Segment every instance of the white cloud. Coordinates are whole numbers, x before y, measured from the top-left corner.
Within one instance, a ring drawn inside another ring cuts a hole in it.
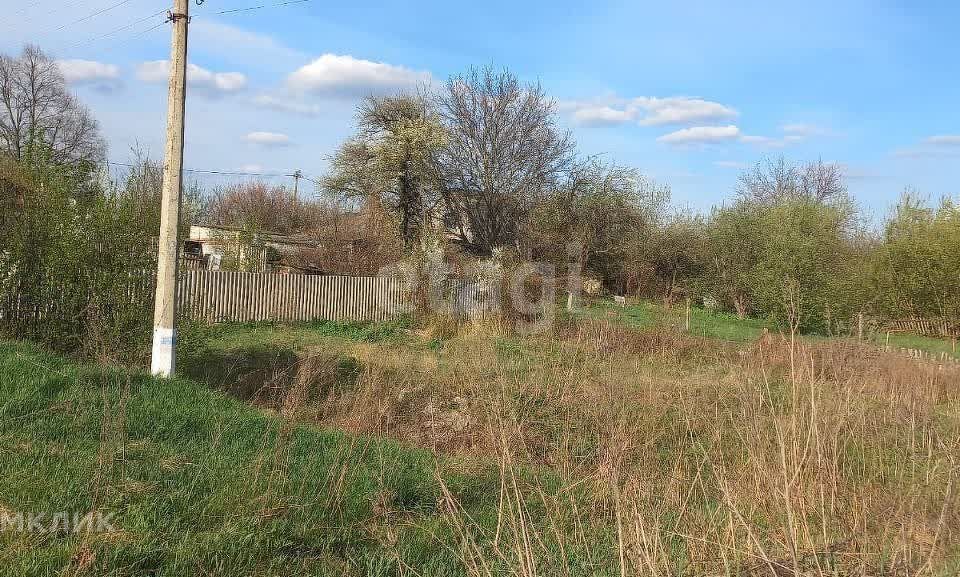
[[[744,135],[739,139],[744,143],[767,149],[778,149],[804,141],[812,137],[832,134],[829,130],[817,125],[801,123],[788,123],[780,126],[781,136],[751,135]]]
[[[738,127],[734,125],[728,125],[726,126],[698,126],[683,129],[658,137],[656,141],[675,145],[706,144],[727,141],[740,137],[740,131]]]
[[[247,80],[244,74],[237,72],[232,72],[214,73],[193,64],[189,64],[187,72],[188,82],[192,82],[196,85],[214,89],[221,92],[235,92],[243,89],[247,85]]]
[[[572,110],[575,122],[587,126],[607,126],[635,122],[644,126],[679,125],[687,124],[717,122],[737,117],[738,113],[735,109],[719,103],[703,99],[679,96],[665,98],[651,97],[639,97],[627,100],[615,98],[600,99],[590,102],[568,102],[561,105],[561,110]]]
[[[257,96],[253,99],[253,103],[257,106],[268,109],[305,116],[315,116],[319,114],[322,108],[318,105],[301,102],[293,99],[273,96],[268,94],[262,94]]]
[[[355,58],[349,55],[325,54],[290,74],[287,80],[287,86],[293,91],[299,93],[311,93],[324,96],[344,98],[362,97],[373,94],[387,94],[414,89],[420,84],[430,83],[431,77],[428,72],[416,71],[403,67]]]
[[[279,147],[288,146],[292,144],[290,137],[285,134],[262,131],[255,131],[245,135],[244,140],[250,143],[266,147]]]
[[[632,120],[636,117],[631,111],[625,110],[618,110],[608,106],[585,106],[574,111],[573,118],[578,123],[587,126],[604,126],[622,124]]]
[[[243,172],[255,173],[259,173],[263,172],[263,166],[259,164],[247,164],[241,165],[238,169],[238,171]]]
[[[212,72],[190,62],[187,66],[187,87],[196,89],[201,93],[209,96],[233,93],[240,91],[247,86],[247,79],[244,74],[237,72]],[[140,80],[151,83],[160,83],[167,82],[169,77],[169,61],[165,60],[142,62],[137,69],[137,75]]]
[[[714,102],[697,98],[680,97],[660,98],[650,98],[642,97],[634,100],[635,104],[647,113],[639,119],[640,124],[649,126],[660,125],[720,121],[736,117],[739,113],[730,107]]]
[[[91,85],[99,89],[109,91],[119,86],[121,73],[119,66],[89,60],[75,59],[67,59],[56,62],[65,79],[69,83],[80,85]]]
[[[589,127],[615,126],[630,123],[636,121],[636,110],[628,108],[622,101],[598,101],[561,101],[557,103],[557,110],[563,114],[569,115],[576,124]]]
[[[923,144],[939,147],[960,147],[960,135],[937,135],[928,137],[923,140]]]
[[[921,140],[919,144],[914,146],[895,150],[892,155],[905,158],[933,158],[954,157],[960,154],[960,134],[942,134],[927,137]]]

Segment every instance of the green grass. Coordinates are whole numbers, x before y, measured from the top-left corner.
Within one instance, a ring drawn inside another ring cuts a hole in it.
[[[0,512],[110,512],[119,531],[110,534],[22,533],[0,530],[0,575],[81,575],[110,576],[469,575],[465,552],[490,564],[490,574],[520,574],[517,551],[533,549],[539,575],[619,575],[618,534],[603,490],[584,477],[568,477],[561,460],[518,461],[501,472],[498,454],[440,455],[399,442],[322,429],[307,418],[282,419],[272,410],[260,410],[217,389],[248,377],[253,385],[262,384],[278,369],[300,362],[306,353],[329,355],[336,368],[335,380],[355,378],[364,368],[370,385],[421,383],[440,389],[463,378],[475,379],[478,389],[516,382],[518,388],[500,388],[494,397],[517,424],[520,440],[536,455],[539,445],[572,457],[589,471],[602,471],[606,427],[594,428],[594,422],[635,422],[636,450],[629,465],[645,481],[681,468],[686,479],[700,479],[710,487],[715,471],[703,466],[701,451],[713,426],[736,444],[714,454],[739,475],[744,431],[763,431],[760,421],[736,434],[725,434],[738,423],[714,417],[722,406],[739,417],[742,391],[685,386],[684,402],[707,404],[686,414],[666,396],[658,407],[631,381],[635,358],[612,351],[593,356],[569,356],[571,342],[495,334],[458,336],[428,355],[434,344],[406,330],[406,324],[315,323],[295,326],[256,324],[185,327],[180,367],[196,377],[161,380],[134,371],[78,363],[22,343],[0,340]],[[915,486],[914,477],[896,477],[927,465],[887,461],[905,446],[896,436],[852,439],[843,462],[870,476],[849,476],[858,483],[889,476],[905,486]],[[715,339],[748,340],[761,334],[764,324],[695,309],[692,326]],[[634,327],[683,322],[682,316],[643,303],[632,307],[594,306],[584,314],[613,317]],[[609,409],[579,412],[578,396],[559,395],[552,390],[593,381],[618,392]],[[649,482],[651,493],[637,496],[638,511],[649,507],[658,527],[681,521],[654,486],[674,494],[675,487]],[[502,519],[503,487],[517,482],[519,496],[505,500],[522,504],[522,522],[539,529],[520,539]],[[700,544],[667,539],[672,573],[697,572],[689,557]],[[765,405],[776,415],[792,410],[787,387],[775,378],[767,388]],[[704,488],[703,500],[692,496],[685,516],[724,511],[715,494]],[[439,368],[420,371],[413,362],[393,372],[392,356],[403,348],[415,359],[433,355]],[[660,357],[650,357],[658,383],[671,392],[678,385]],[[362,401],[378,407],[392,399],[375,385]],[[423,420],[422,405],[411,404],[392,417]],[[451,515],[443,504],[444,484],[464,509]],[[943,422],[955,428],[955,410],[943,408]],[[759,531],[778,521],[775,514],[756,523]],[[485,343],[492,349],[487,355],[474,356]],[[706,418],[690,427],[690,414]],[[711,525],[691,520],[694,531]],[[367,360],[362,368],[351,354]]]
[[[232,323],[209,326],[192,326],[188,329],[198,333],[197,341],[210,348],[224,350],[241,349],[259,346],[267,346],[297,350],[301,350],[343,341],[378,343],[404,343],[408,338],[407,330],[408,322],[403,319],[386,323],[341,322],[333,321],[317,321],[305,323],[288,324],[268,322],[244,323]]]
[[[164,380],[112,368],[77,364],[19,342],[0,341],[0,505],[7,512],[103,511],[112,514],[118,533],[77,534],[0,532],[0,566],[4,575],[57,576],[68,570],[96,576],[265,575],[396,575],[406,565],[425,575],[463,575],[464,569],[457,552],[457,538],[439,511],[437,471],[459,499],[479,535],[491,531],[496,522],[500,483],[496,466],[437,459],[431,453],[386,440],[365,438],[288,423],[187,379]],[[235,328],[225,328],[220,338],[241,332]]]
[[[772,321],[747,317],[740,319],[735,314],[692,307],[691,311],[690,334],[719,340],[739,343],[756,341],[762,335],[764,328],[773,333],[778,330]],[[684,327],[684,309],[670,310],[651,302],[641,302],[624,307],[620,307],[610,301],[598,300],[585,307],[582,314],[589,317],[600,318],[614,318],[630,326],[637,328],[651,328],[657,326]],[[949,340],[904,333],[891,333],[889,343],[891,347],[921,350],[936,356],[944,353],[960,360],[960,346],[955,351],[953,343]],[[872,340],[875,344],[886,345],[886,334],[879,334]],[[818,335],[805,335],[805,338],[816,339],[828,338]]]
[[[407,321],[401,320],[385,323],[371,323],[324,321],[290,324],[266,322],[209,325],[186,323],[181,328],[178,343],[178,372],[194,380],[231,393],[245,400],[254,398],[266,383],[282,387],[291,383],[296,377],[298,364],[305,355],[323,354],[328,357],[338,357],[337,364],[342,365],[343,382],[355,378],[360,369],[358,361],[349,354],[348,345],[352,343],[374,343],[397,346],[408,344],[414,340],[406,329]]]
[[[764,329],[775,330],[772,322],[766,320],[749,318],[739,318],[733,314],[716,311],[710,311],[699,308],[691,308],[691,333],[717,339],[738,342],[754,341],[762,335]]]
[[[938,357],[943,353],[960,360],[960,344],[957,345],[955,350],[953,342],[949,340],[926,337],[919,335],[904,333],[891,333],[889,337],[889,345],[894,348],[904,348],[924,351]],[[878,334],[872,341],[879,345],[885,346],[888,342],[885,334]]]
[[[691,334],[719,340],[737,342],[749,342],[757,339],[762,335],[764,328],[774,331],[774,326],[770,321],[750,318],[739,318],[734,314],[691,307],[690,330]],[[622,307],[608,301],[596,301],[584,309],[584,315],[596,317],[613,317],[630,326],[637,328],[650,328],[656,326],[665,326],[685,327],[684,310],[670,310],[650,302],[642,302]]]

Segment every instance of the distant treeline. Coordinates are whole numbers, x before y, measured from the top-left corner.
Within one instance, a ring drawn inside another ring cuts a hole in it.
[[[782,158],[764,159],[740,177],[733,201],[704,215],[671,211],[668,187],[649,180],[632,168],[577,155],[571,137],[556,127],[554,104],[537,85],[523,85],[511,73],[486,68],[451,78],[443,88],[418,95],[368,99],[358,109],[358,132],[340,147],[323,188],[339,198],[381,208],[392,217],[393,231],[410,249],[425,235],[438,234],[469,256],[483,258],[508,249],[522,259],[552,262],[563,275],[572,262],[602,282],[607,292],[673,301],[682,298],[745,315],[769,317],[800,331],[826,333],[848,332],[859,312],[882,318],[960,316],[960,208],[947,198],[933,205],[915,193],[905,193],[880,232],[868,227],[846,188],[840,166],[818,162],[795,165]]]
[[[508,72],[486,68],[451,78],[442,88],[415,95],[370,98],[359,105],[357,133],[340,147],[315,196],[253,182],[206,191],[190,185],[183,195],[182,230],[200,221],[316,238],[322,267],[340,266],[342,274],[372,274],[396,260],[416,258],[426,244],[443,242],[448,260],[457,265],[496,257],[552,263],[558,275],[566,275],[574,265],[613,294],[627,294],[671,302],[689,298],[697,304],[779,321],[782,327],[827,334],[848,332],[860,312],[879,318],[960,318],[960,207],[946,198],[935,204],[906,192],[879,232],[865,225],[837,166],[820,162],[794,165],[781,158],[763,160],[741,176],[733,201],[704,215],[671,210],[668,189],[629,167],[578,155],[571,136],[556,127],[554,102],[536,85],[524,85]],[[35,119],[36,126],[23,126],[0,147],[0,330],[68,350],[129,355],[146,351],[152,310],[130,301],[130,288],[155,266],[161,172],[154,163],[138,159],[129,172],[114,180],[103,165],[102,140],[92,115],[70,95],[53,61],[32,47],[20,57],[2,59],[19,118]],[[63,118],[33,111],[65,110]],[[40,82],[44,92],[29,91]]]

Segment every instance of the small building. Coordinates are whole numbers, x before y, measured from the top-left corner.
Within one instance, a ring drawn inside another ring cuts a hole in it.
[[[293,272],[303,274],[324,274],[320,270],[303,261],[302,253],[318,248],[318,243],[302,236],[297,237],[266,231],[251,232],[242,228],[217,225],[191,225],[189,238],[184,241],[181,262],[184,267],[217,270],[223,268],[253,272]]]

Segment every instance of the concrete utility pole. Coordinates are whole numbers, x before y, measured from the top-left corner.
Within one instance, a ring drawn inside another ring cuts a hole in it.
[[[172,22],[172,42],[169,74],[167,127],[162,186],[161,215],[158,250],[158,264],[155,303],[151,373],[166,377],[173,375],[175,367],[176,323],[176,306],[179,208],[181,195],[184,133],[185,87],[187,59],[187,36],[189,0],[175,0],[173,12],[168,12],[168,21]]]
[[[294,179],[294,202],[298,201],[298,187],[299,181],[303,176],[302,171],[298,169],[291,175]]]

